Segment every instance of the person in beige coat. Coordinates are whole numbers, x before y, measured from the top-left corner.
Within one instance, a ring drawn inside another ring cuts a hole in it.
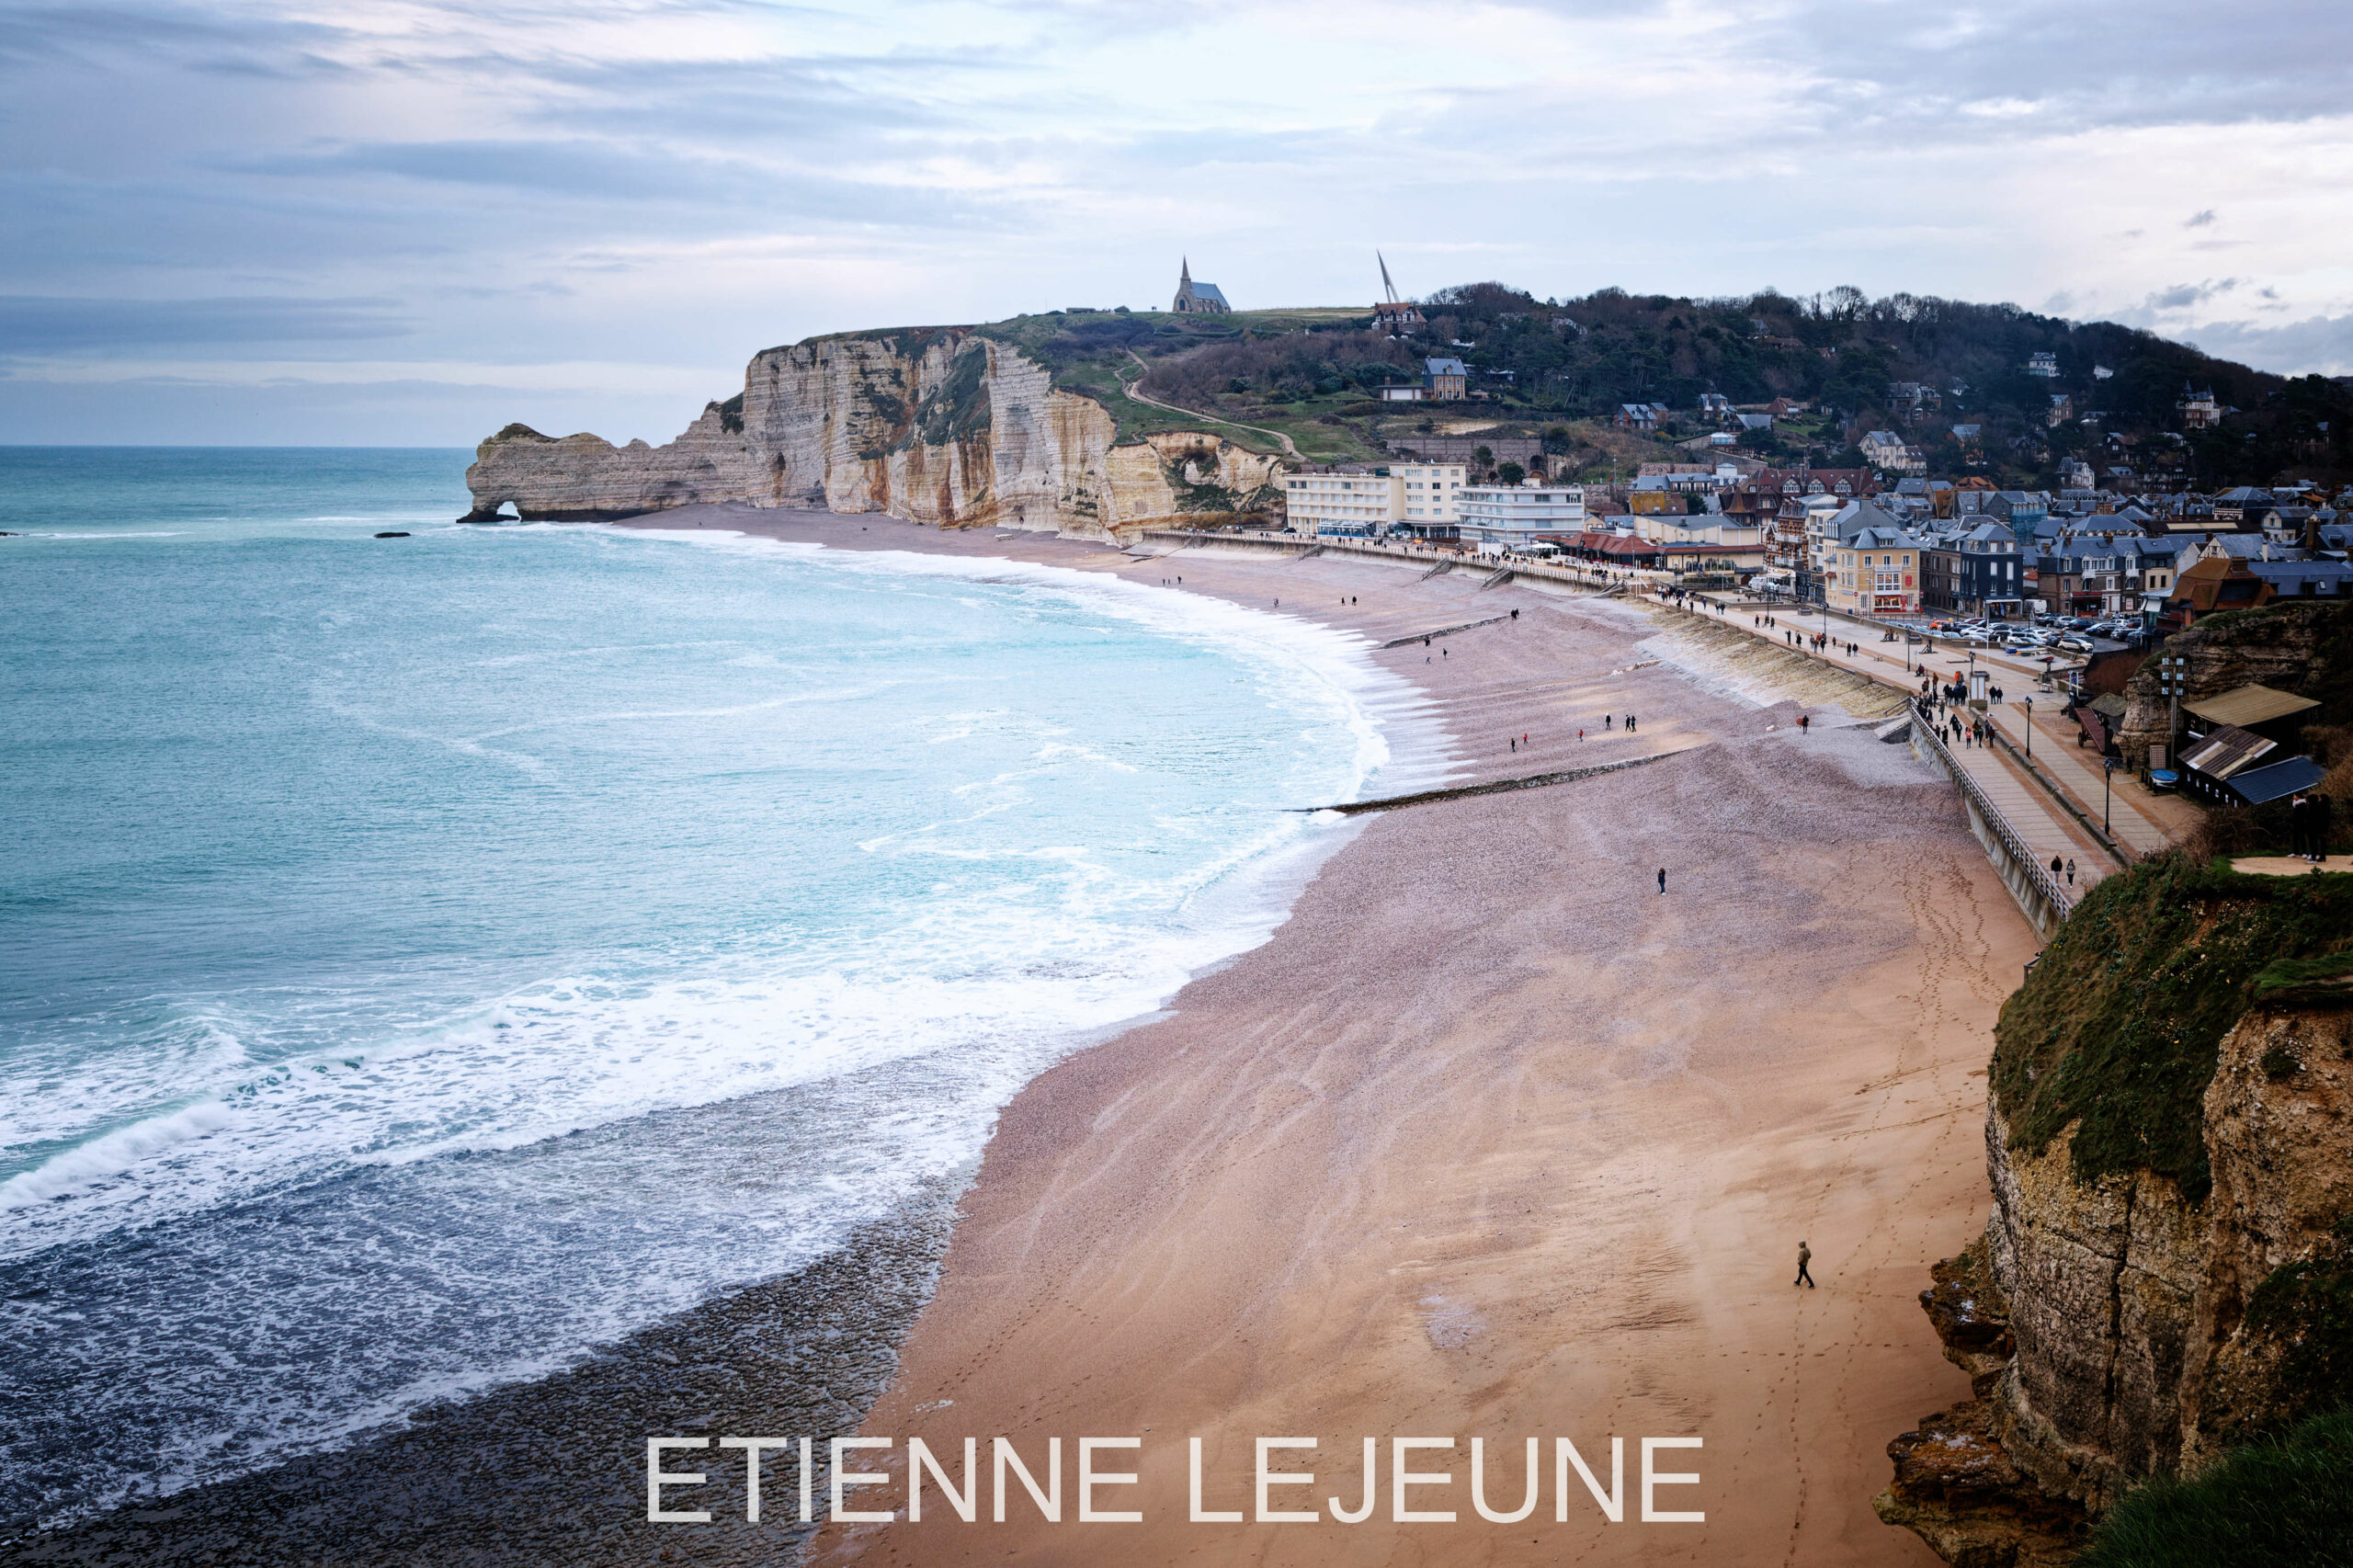
[[[1809,1270],[1811,1255],[1810,1245],[1802,1239],[1798,1251],[1798,1275],[1792,1285],[1802,1284],[1809,1288],[1815,1288],[1815,1282],[1812,1279]]]

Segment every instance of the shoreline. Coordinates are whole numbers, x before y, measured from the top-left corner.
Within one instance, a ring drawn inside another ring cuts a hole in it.
[[[1205,1548],[1240,1561],[1483,1560],[1932,1562],[1925,1548],[1878,1523],[1869,1500],[1887,1481],[1883,1437],[1965,1390],[1915,1316],[1924,1273],[1981,1224],[1984,1074],[1992,1017],[2036,941],[1973,838],[1950,784],[1863,728],[1824,723],[1804,734],[1779,687],[1879,711],[1889,694],[1752,639],[1711,638],[1640,606],[1328,557],[1213,567],[1211,548],[1177,552],[1188,592],[1287,585],[1282,608],[1380,633],[1518,607],[1508,627],[1454,637],[1442,663],[1419,647],[1376,653],[1438,697],[1476,781],[1600,759],[1573,727],[1598,710],[1641,714],[1640,750],[1685,753],[1636,770],[1384,812],[1322,870],[1270,941],[1182,991],[1165,1017],[1050,1068],[1008,1104],[961,1209],[937,1292],[903,1347],[898,1376],[862,1429],[901,1446],[865,1463],[899,1481],[908,1437],[953,1454],[963,1437],[1010,1436],[1031,1455],[1052,1434],[1142,1434],[1141,1528],[1048,1525],[1022,1506],[983,1532],[956,1520],[826,1526],[816,1562],[1099,1561],[1177,1562]],[[1315,1435],[1324,1449],[1290,1461],[1357,1485],[1358,1438],[1407,1432],[1454,1434],[1455,1506],[1470,1436],[1569,1435],[1589,1452],[1608,1437],[1698,1432],[1709,1442],[1707,1523],[1665,1537],[1586,1521],[1402,1530],[1379,1523],[1302,1531],[1190,1521],[1184,1436],[1202,1437],[1217,1508],[1247,1504],[1251,1434]],[[1787,1293],[1799,1238],[1811,1239],[1825,1290]],[[1676,883],[1663,903],[1649,872],[1663,860]],[[1506,750],[1499,732],[1525,729],[1537,745]]]
[[[1110,544],[981,528],[949,533],[881,516],[784,513],[739,507],[698,507],[636,519],[620,526],[679,531],[699,526],[846,549],[900,550],[1099,571],[1153,582],[1183,570],[1184,588],[1355,631],[1375,645],[1367,657],[1428,697],[1427,721],[1453,736],[1456,755],[1444,783],[1498,791],[1374,814],[1292,891],[1289,915],[1267,941],[1198,973],[1164,1011],[1068,1057],[1021,1089],[1003,1111],[969,1187],[926,1195],[878,1234],[796,1275],[729,1294],[606,1348],[577,1371],[495,1391],[418,1425],[337,1451],[1,1548],[0,1560],[35,1562],[192,1561],[206,1551],[296,1543],[280,1527],[262,1528],[258,1509],[296,1485],[319,1505],[309,1518],[347,1517],[331,1556],[339,1562],[405,1562],[426,1544],[448,1562],[637,1562],[671,1547],[691,1561],[764,1563],[792,1555],[807,1531],[797,1526],[743,1524],[739,1463],[710,1462],[714,1484],[695,1503],[713,1509],[710,1526],[650,1526],[642,1513],[642,1437],[648,1432],[847,1431],[859,1415],[871,1434],[927,1437],[945,1453],[967,1435],[1176,1430],[1188,1416],[1232,1415],[1189,1430],[1240,1434],[1247,1415],[1259,1432],[1323,1430],[1328,1440],[1354,1439],[1320,1415],[1304,1426],[1280,1377],[1222,1367],[1235,1333],[1256,1366],[1258,1338],[1298,1339],[1349,1393],[1318,1397],[1314,1410],[1397,1411],[1396,1420],[1362,1426],[1365,1434],[1417,1427],[1461,1390],[1457,1375],[1425,1381],[1414,1358],[1493,1355],[1486,1343],[1506,1334],[1510,1310],[1461,1280],[1433,1307],[1418,1295],[1407,1305],[1409,1357],[1400,1359],[1395,1324],[1367,1301],[1367,1278],[1314,1240],[1269,1230],[1254,1212],[1267,1196],[1245,1178],[1212,1179],[1218,1221],[1170,1232],[1154,1192],[1168,1172],[1199,1163],[1202,1147],[1247,1143],[1303,1117],[1320,1126],[1333,1158],[1284,1176],[1284,1185],[1369,1241],[1381,1232],[1359,1210],[1385,1183],[1363,1165],[1368,1148],[1391,1137],[1374,1122],[1338,1114],[1330,1102],[1357,1096],[1410,1121],[1418,1114],[1395,1080],[1418,1076],[1392,1042],[1367,1063],[1330,1060],[1328,1040],[1312,1052],[1311,1069],[1232,1043],[1266,1030],[1270,993],[1307,995],[1328,1030],[1361,1028],[1347,1017],[1358,991],[1395,992],[1383,1006],[1437,1027],[1417,980],[1472,1016],[1491,1009],[1529,973],[1584,963],[1597,970],[1650,956],[1651,939],[1640,932],[1635,953],[1523,931],[1532,911],[1520,907],[1528,859],[1558,861],[1560,827],[1587,815],[1639,812],[1649,793],[1664,790],[1676,801],[1700,801],[1762,777],[1756,761],[1783,765],[1795,708],[1743,708],[1744,699],[1718,690],[1702,651],[1688,670],[1663,662],[1654,644],[1675,628],[1637,606],[1586,600],[1554,590],[1514,585],[1482,594],[1476,582],[1449,574],[1427,584],[1397,565],[1336,559],[1301,562],[1204,547],[1142,561]],[[1966,1145],[1976,1136],[1968,1069],[1984,1065],[1982,1034],[1977,1042],[1943,1040],[1917,1068],[1935,1083],[1942,1108],[1929,1145],[1941,1152],[1945,1188],[1907,1226],[1912,1255],[1883,1263],[1890,1282],[1872,1295],[1872,1328],[1902,1369],[1892,1392],[1849,1427],[1877,1464],[1867,1487],[1838,1500],[1831,1536],[1792,1524],[1788,1541],[1809,1561],[1900,1561],[1912,1538],[1886,1530],[1870,1515],[1869,1497],[1885,1480],[1878,1437],[1915,1418],[1919,1399],[1946,1403],[1960,1375],[1944,1367],[1909,1313],[1926,1264],[1967,1240],[1966,1221],[1945,1224],[1932,1243],[1923,1232],[1950,1219],[1957,1199],[1983,1205],[1974,1160],[1952,1155],[1956,1128]],[[1023,1529],[1017,1524],[959,1537],[951,1526],[832,1527],[816,1539],[818,1559],[910,1553],[919,1562],[1002,1556],[1009,1544],[1045,1561],[1088,1561],[1104,1549],[1097,1528]],[[1985,926],[2024,926],[1969,837],[1948,786],[1881,782],[1859,787],[1926,803],[1943,794],[1942,828],[1926,835],[1980,938],[1962,968],[1991,976],[2007,958],[2022,960],[2015,932],[1984,939]],[[1310,1323],[1302,1338],[1286,1290],[1268,1293],[1209,1257],[1200,1281],[1173,1290],[1223,1329],[1209,1342],[1155,1303],[1169,1267],[1157,1249],[1199,1250],[1210,1237],[1225,1236],[1278,1279],[1313,1278],[1347,1301],[1353,1329],[1336,1342],[1328,1324]],[[1629,1083],[1674,1082],[1706,1048],[1697,1037],[1672,1043],[1638,1004],[1616,1025],[1611,1054],[1635,1050],[1635,1071],[1606,1073],[1587,1087],[1604,1100]],[[1041,1216],[1098,1207],[1108,1190],[1141,1228],[1126,1239],[1099,1233],[1048,1250],[1070,1290],[1044,1291],[1027,1280]],[[1195,1527],[1120,1537],[1122,1557],[1171,1561],[1206,1542],[1246,1557],[1269,1551],[1263,1529]],[[1152,1406],[1171,1389],[1165,1374],[1138,1372],[1124,1388],[1092,1350],[1069,1348],[1109,1322],[1126,1353],[1173,1358],[1188,1371],[1185,1398]],[[756,1340],[823,1333],[827,1313],[853,1318],[859,1327],[815,1379],[760,1351]],[[1506,1085],[1562,1070],[1511,1062],[1526,1028],[1495,1029],[1490,1019],[1470,1052],[1485,1082]],[[1145,1119],[1165,1166],[1140,1173],[1105,1125],[1122,1125],[1139,1096],[1165,1096],[1168,1106]],[[1341,963],[1351,995],[1317,993],[1313,977],[1349,939],[1348,926],[1370,926],[1390,949],[1370,971],[1354,957]],[[1536,772],[1579,770],[1688,750],[1695,753],[1549,788],[1505,792],[1496,781]],[[439,1487],[419,1487],[435,1460],[483,1445],[521,1462],[520,1483],[483,1458]],[[1495,949],[1500,962],[1462,969],[1463,919],[1475,911],[1514,933]],[[468,1528],[489,1517],[466,1498],[502,1483],[510,1516],[522,1497],[543,1498],[552,1534],[531,1517]],[[1468,1408],[1434,1431],[1571,1431],[1584,1446],[1588,1425],[1540,1418],[1474,1422]],[[1826,1136],[1878,1137],[1896,1081],[1844,1091],[1865,1106],[1835,1105],[1844,1119],[1867,1109],[1869,1126]],[[1884,935],[1840,919],[1849,960],[1874,953],[1870,970],[1896,975],[1908,962],[1901,952],[1881,953]],[[1182,1517],[1182,1459],[1172,1480],[1163,1454],[1145,1463],[1154,1518],[1165,1517],[1172,1485]],[[1568,721],[1631,710],[1643,714],[1638,735],[1612,729],[1578,742]],[[1382,1210],[1407,1229],[1465,1200],[1460,1190]],[[1326,1540],[1279,1533],[1286,1562],[1355,1554]],[[682,1371],[732,1370],[733,1400],[697,1390],[678,1407]],[[568,1434],[562,1464],[518,1446],[530,1421]],[[1444,927],[1438,950],[1395,947],[1401,919]],[[1476,1525],[1480,1537],[1433,1537],[1452,1551],[1501,1551],[1508,1532]],[[1544,640],[1590,658],[1513,663],[1511,653]],[[1212,1088],[1168,1065],[1191,1052],[1216,1058]],[[1893,760],[1863,732],[1848,744],[1864,773]],[[1516,1168],[1529,1150],[1482,1136],[1483,1159]],[[1475,617],[1491,619],[1427,653],[1415,639]],[[789,1492],[790,1466],[770,1460],[771,1521]],[[1713,1071],[1699,1097],[1705,1108],[1722,1109],[1724,1072]],[[1165,1123],[1177,1106],[1198,1114],[1193,1133],[1173,1137]],[[1983,986],[1969,1008],[1988,1022],[2000,994]],[[1586,1106],[1569,1122],[1620,1119],[1628,1111]],[[1332,1190],[1333,1171],[1345,1170],[1359,1189],[1345,1201]],[[1549,1561],[1566,1538],[1548,1525],[1538,1561]],[[1506,729],[1527,729],[1533,744],[1524,752],[1504,744]],[[1515,875],[1513,837],[1539,826],[1538,840],[1518,846],[1522,872]],[[1483,1213],[1495,1203],[1483,1176],[1472,1206]],[[1425,1095],[1442,1102],[1458,1096],[1447,1085],[1423,1085]],[[1438,1253],[1474,1256],[1456,1235]],[[1517,1374],[1546,1384],[1540,1359]],[[1370,1357],[1351,1349],[1362,1334],[1375,1345]],[[1586,1379],[1589,1392],[1611,1394],[1608,1381]],[[1521,1274],[1524,1257],[1500,1268],[1501,1277]],[[1539,617],[1564,622],[1537,637]],[[1446,1272],[1442,1265],[1414,1258],[1411,1267]],[[1353,1464],[1326,1459],[1336,1472],[1353,1473]],[[1541,1206],[1523,1192],[1522,1216]],[[1497,1267],[1474,1270],[1492,1286]],[[878,1273],[869,1256],[893,1260]],[[1566,1075],[1591,1077],[1589,1062]],[[1085,1376],[1063,1361],[1094,1367]],[[845,1269],[863,1282],[842,1285]],[[1924,836],[1907,823],[1904,838]]]

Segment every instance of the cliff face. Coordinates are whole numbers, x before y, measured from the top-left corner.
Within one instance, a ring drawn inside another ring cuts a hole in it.
[[[2340,877],[2267,890],[2262,879],[2196,874],[2179,864],[2141,868],[2072,919],[2004,1015],[1986,1134],[1993,1210],[1984,1236],[1938,1269],[1922,1301],[1954,1362],[1971,1373],[1974,1396],[1891,1444],[1896,1478],[1876,1504],[1884,1520],[1915,1529],[1950,1562],[1983,1568],[2063,1562],[2094,1521],[2143,1477],[2193,1473],[2232,1447],[2353,1399],[2353,1346],[2344,1344],[2353,1291],[2353,895]],[[2123,926],[2173,950],[2172,968],[2150,967]],[[2097,994],[2109,986],[2135,1011],[2128,1037]],[[2151,1133],[2185,1121],[2195,1148]]]
[[[638,441],[619,449],[589,434],[553,439],[515,425],[483,442],[468,475],[474,520],[488,520],[510,504],[524,519],[618,518],[705,501],[881,513],[940,526],[997,525],[1108,537],[1185,517],[1232,513],[1272,504],[1275,460],[1204,433],[1159,434],[1117,447],[1111,415],[1094,400],[1052,388],[1048,369],[1012,348],[958,327],[816,339],[756,355],[738,397],[710,405],[676,440],[657,449]]]
[[[2260,684],[2320,700],[2327,715],[2353,712],[2353,608],[2341,601],[2324,603],[2289,600],[2251,611],[2226,612],[2204,619],[2168,640],[2162,652],[2188,659],[2188,699],[2210,697],[2245,684]],[[2136,766],[2149,756],[2148,745],[2166,742],[2171,710],[2159,688],[2160,662],[2153,656],[2142,665],[2123,688],[2128,707],[2116,736],[2123,755]]]

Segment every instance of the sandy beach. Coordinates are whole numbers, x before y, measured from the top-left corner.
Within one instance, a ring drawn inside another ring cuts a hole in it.
[[[964,1525],[936,1502],[923,1523],[834,1527],[818,1539],[820,1561],[1457,1562],[1922,1562],[1933,1558],[1870,1514],[1889,1437],[1966,1391],[1918,1314],[1926,1267],[1983,1223],[1983,1078],[1994,1014],[2037,944],[1972,839],[1950,787],[1825,702],[1802,733],[1794,701],[1759,707],[1725,693],[1772,689],[1774,653],[1643,608],[1333,558],[1296,562],[1195,550],[1155,562],[1063,541],[932,535],[882,520],[767,522],[780,537],[981,551],[1144,576],[1392,638],[1518,609],[1518,619],[1377,655],[1438,698],[1474,778],[1658,752],[1681,755],[1600,778],[1385,812],[1326,866],[1270,943],[1186,988],[1165,1018],[1075,1056],[1034,1082],[1007,1108],[957,1223],[942,1278],[864,1432],[959,1454],[965,1437],[1009,1436],[1035,1460],[1050,1436],[1138,1435],[1142,1484],[1110,1493],[1144,1524],[1046,1524],[1021,1498],[1003,1524]],[[1705,1524],[1607,1524],[1581,1492],[1558,1525],[1549,1473],[1538,1513],[1508,1527],[1480,1520],[1466,1499],[1469,1439],[1505,1454],[1490,1503],[1516,1508],[1525,1437],[1606,1457],[1610,1437],[1700,1436],[1683,1501]],[[1421,1494],[1457,1523],[1313,1525],[1189,1523],[1187,1438],[1203,1437],[1208,1508],[1247,1508],[1256,1436],[1314,1436],[1323,1447],[1275,1461],[1324,1481],[1283,1494],[1292,1508],[1359,1496],[1361,1438],[1443,1437],[1459,1446],[1421,1461],[1457,1479]],[[1791,1286],[1799,1240],[1811,1242],[1818,1290]],[[1802,696],[1819,670],[1791,659],[1779,672]],[[1600,732],[1604,715],[1631,712],[1639,733]]]
[[[1656,758],[1620,772],[1370,814],[1266,945],[1192,981],[1157,1018],[1065,1059],[1010,1102],[968,1191],[926,1193],[845,1256],[695,1308],[551,1379],[496,1390],[361,1444],[0,1549],[8,1562],[603,1563],[847,1562],[1932,1562],[1924,1546],[1871,1516],[1890,1437],[1966,1392],[1917,1310],[1927,1268],[1984,1223],[1983,1098],[1992,1017],[2037,944],[1966,828],[1951,786],[1853,720],[1890,694],[1723,627],[1654,607],[1361,561],[1201,548],[1151,561],[1084,540],[925,528],[889,518],[687,508],[638,525],[1036,562],[1174,585],[1358,632],[1430,700],[1416,726],[1450,735],[1452,784]],[[784,1461],[771,1459],[766,1517],[745,1523],[738,1455],[672,1456],[672,1469],[709,1471],[708,1526],[644,1522],[646,1434],[844,1433],[896,1441],[863,1466],[898,1475],[915,1435],[956,1466],[965,1437],[1009,1437],[1038,1468],[1049,1437],[1064,1439],[1064,1522],[1049,1525],[1018,1495],[1005,1523],[963,1524],[933,1495],[923,1523],[796,1527]],[[1660,1508],[1705,1511],[1705,1524],[1607,1523],[1574,1479],[1567,1523],[1554,1523],[1552,1439],[1565,1436],[1606,1474],[1611,1437],[1626,1438],[1631,1494],[1643,1437],[1699,1436],[1705,1448],[1660,1457],[1701,1483],[1660,1489]],[[1189,1522],[1188,1438],[1203,1439],[1206,1507],[1249,1510],[1256,1437],[1313,1437],[1274,1465],[1317,1474],[1275,1507],[1360,1497],[1362,1439],[1381,1439],[1381,1504],[1362,1525]],[[1459,1513],[1452,1525],[1391,1523],[1389,1438],[1451,1437],[1417,1464],[1455,1477],[1415,1502]],[[1075,1521],[1078,1437],[1136,1437],[1095,1467],[1142,1474],[1097,1503],[1143,1512],[1141,1525]],[[1471,1508],[1472,1437],[1487,1439],[1489,1504],[1518,1507],[1524,1439],[1544,1440],[1540,1505],[1519,1523],[1489,1524]],[[791,1159],[790,1095],[730,1104],[748,1142]],[[1790,1285],[1801,1238],[1820,1288]]]

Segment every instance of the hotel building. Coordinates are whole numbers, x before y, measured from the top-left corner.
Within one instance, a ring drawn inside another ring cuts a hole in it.
[[[1467,464],[1438,462],[1408,462],[1374,466],[1336,465],[1288,472],[1282,479],[1289,531],[1304,534],[1358,534],[1375,536],[1396,530],[1451,538],[1467,477]]]
[[[1474,486],[1462,489],[1458,520],[1461,538],[1493,548],[1524,550],[1535,543],[1538,533],[1580,532],[1587,520],[1582,486],[1550,484],[1531,480],[1518,485]]]

